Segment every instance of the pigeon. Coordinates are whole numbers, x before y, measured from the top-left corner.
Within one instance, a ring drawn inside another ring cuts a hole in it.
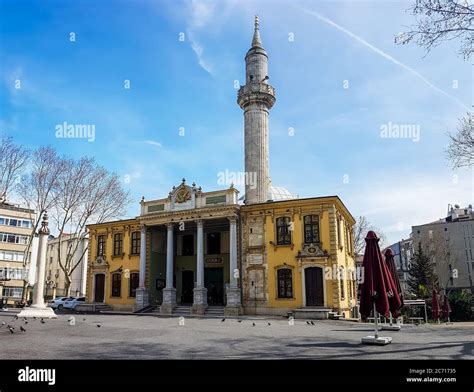
[[[2,326],[5,326],[7,324],[4,322],[2,322]]]
[[[9,329],[13,329],[15,328],[10,325],[7,325],[7,328]]]
[[[27,332],[26,331],[25,327],[24,329],[23,326],[20,326],[20,330],[23,332]]]
[[[14,334],[14,328],[10,327],[9,326],[9,330],[11,334]]]
[[[254,323],[252,323],[252,326],[255,327],[257,325]]]
[[[83,318],[83,321],[86,321],[86,318]]]
[[[37,320],[37,317],[33,317],[34,320]]]
[[[42,325],[43,324],[45,324],[45,322],[43,318],[41,320]]]
[[[268,322],[268,326],[271,326],[271,324],[272,323]]]
[[[242,323],[242,320],[238,320],[238,323]]]
[[[97,324],[97,327],[100,328],[102,326],[99,324]]]
[[[311,319],[310,324],[314,326],[316,325]]]
[[[16,320],[18,320],[18,315],[15,315],[14,318]]]
[[[306,321],[307,326],[308,325],[311,325],[309,321]]]
[[[221,322],[225,322],[226,319],[224,317],[221,321]]]
[[[29,321],[25,320],[24,324],[28,324],[28,322]]]

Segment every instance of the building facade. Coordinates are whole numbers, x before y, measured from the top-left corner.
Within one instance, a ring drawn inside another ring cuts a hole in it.
[[[19,304],[23,297],[24,285],[25,281],[34,281],[34,268],[36,260],[36,251],[37,245],[33,235],[33,224],[35,217],[34,211],[4,202],[0,204],[0,299],[3,304],[11,306]],[[28,253],[31,269],[25,266],[26,251],[31,240],[32,242]]]
[[[237,101],[244,114],[245,194],[239,199],[233,183],[226,189],[205,192],[194,184],[188,185],[185,180],[172,188],[166,197],[154,200],[141,199],[140,215],[130,220],[88,225],[90,245],[87,287],[87,301],[93,304],[106,304],[115,308],[140,309],[151,307],[164,314],[185,313],[204,314],[211,308],[222,308],[225,315],[239,315],[243,313],[282,314],[301,308],[331,311],[343,317],[351,317],[357,301],[354,272],[352,227],[356,222],[338,196],[299,199],[291,192],[282,187],[271,186],[269,172],[269,112],[275,102],[275,89],[268,84],[268,57],[260,39],[259,20],[256,16],[251,47],[245,56],[246,84],[239,89]]]
[[[330,310],[344,317],[353,317],[357,303],[356,288],[356,271],[353,253],[352,227],[356,222],[339,198],[335,196],[281,201],[242,206],[241,211],[243,232],[242,255],[243,281],[243,301],[245,312],[251,314],[273,314],[284,315],[297,309],[306,308],[322,308]]]
[[[88,303],[101,304],[106,304],[117,310],[135,310],[136,298],[136,291],[138,286],[140,266],[141,234],[140,224],[138,219],[123,220],[92,225],[88,225],[89,237],[89,247],[87,268],[86,299]]]
[[[64,234],[59,238],[50,237],[47,243],[45,285],[45,298],[54,298],[58,296],[85,296],[86,290],[88,251],[88,238],[81,238],[68,234]],[[61,263],[68,271],[72,270],[70,277],[70,286],[68,291],[66,285],[66,275],[63,268],[61,268]]]
[[[449,209],[447,217],[431,223],[412,227],[413,248],[416,252],[420,243],[423,252],[431,258],[435,265],[435,270],[438,277],[440,286],[444,289],[449,290],[456,290],[467,289],[474,293],[474,215],[471,206],[464,208],[460,208],[456,206]]]

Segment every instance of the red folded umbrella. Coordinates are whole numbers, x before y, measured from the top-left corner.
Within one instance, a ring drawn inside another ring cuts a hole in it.
[[[445,294],[444,297],[442,308],[442,314],[444,318],[448,319],[451,312],[451,309],[448,298]]]
[[[362,267],[364,280],[361,284],[360,297],[360,312],[363,318],[367,318],[373,309],[375,303],[376,311],[386,317],[389,317],[390,311],[394,317],[398,317],[401,306],[401,301],[395,284],[388,269],[386,264],[383,260],[381,252],[378,243],[379,239],[374,231],[369,231],[365,239],[366,245]]]
[[[392,250],[389,247],[385,252],[385,261],[390,272],[394,283],[395,283],[396,288],[401,302],[401,307],[403,307],[403,304],[404,306],[401,286],[396,267],[394,257]]]
[[[440,307],[437,294],[435,289],[433,289],[432,298],[432,318],[435,319],[439,319],[440,317]]]

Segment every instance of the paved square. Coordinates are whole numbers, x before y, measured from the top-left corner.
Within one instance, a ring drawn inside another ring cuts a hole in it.
[[[15,327],[15,333],[11,334],[6,325],[0,327],[0,342],[3,359],[286,359],[474,359],[474,322],[448,325],[405,325],[400,332],[383,331],[380,335],[393,337],[393,343],[385,347],[361,345],[360,338],[374,333],[370,324],[328,320],[315,321],[315,326],[307,325],[305,320],[296,320],[291,326],[286,319],[256,318],[227,319],[223,322],[219,319],[184,318],[184,325],[179,325],[179,317],[168,318],[147,316],[90,314],[84,315],[75,315],[75,325],[69,325],[68,319],[73,315],[62,314],[55,320],[45,320],[44,325],[38,320],[31,320],[25,325],[23,320],[13,320],[13,314],[0,313],[0,321]],[[25,328],[27,332],[20,332],[20,325]]]

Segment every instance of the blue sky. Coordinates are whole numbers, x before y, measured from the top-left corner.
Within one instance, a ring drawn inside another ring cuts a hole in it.
[[[338,194],[354,216],[363,215],[384,231],[390,242],[408,237],[411,225],[426,223],[445,215],[448,203],[467,205],[473,201],[473,179],[471,170],[453,171],[444,157],[448,131],[454,129],[471,104],[472,75],[469,64],[456,55],[456,42],[445,43],[428,54],[416,45],[396,46],[393,37],[413,22],[408,1],[213,1],[127,0],[23,1],[0,0],[0,71],[0,132],[12,135],[16,141],[32,148],[47,143],[74,157],[88,155],[121,176],[137,203],[143,194],[147,199],[164,197],[183,177],[202,186],[205,191],[221,188],[217,183],[219,171],[243,171],[243,114],[236,102],[235,80],[244,83],[244,56],[250,45],[255,14],[259,14],[262,40],[268,53],[270,83],[277,89],[277,101],[270,114],[270,169],[273,185],[284,186],[302,197]],[[95,140],[55,138],[55,126],[66,121],[71,124],[95,124]],[[420,140],[381,137],[381,127],[392,124],[419,126]],[[138,203],[129,207],[129,216],[138,215]],[[21,80],[21,89],[15,89],[15,80]],[[124,88],[124,80],[130,80],[130,89]]]

